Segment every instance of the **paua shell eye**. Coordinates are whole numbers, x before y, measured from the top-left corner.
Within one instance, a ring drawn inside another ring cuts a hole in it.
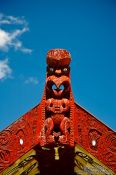
[[[53,74],[54,72],[54,68],[52,67],[47,67],[47,70],[48,74]]]
[[[69,68],[68,67],[64,67],[62,70],[62,71],[64,74],[68,74],[69,72]]]
[[[68,68],[63,68],[63,71],[66,72],[68,71]]]
[[[49,70],[50,72],[54,72],[54,68],[50,67]]]

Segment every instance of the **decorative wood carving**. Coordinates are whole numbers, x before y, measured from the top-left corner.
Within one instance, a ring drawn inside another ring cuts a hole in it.
[[[47,57],[47,65],[48,63],[47,69],[46,84],[45,86],[43,103],[46,105],[42,107],[44,112],[43,121],[43,125],[40,134],[40,145],[43,146],[53,143],[56,144],[68,144],[72,146],[74,146],[74,129],[73,131],[74,125],[74,117],[73,112],[71,113],[74,102],[71,88],[70,77],[70,68],[69,66],[71,58],[70,54],[68,51],[61,49],[56,49],[48,52]]]
[[[36,147],[35,147],[21,157],[9,167],[3,171],[0,175],[20,175],[18,174],[25,175],[34,175],[36,174],[41,175],[39,174],[46,175],[57,175],[61,174],[66,175],[81,175],[85,174],[87,175],[91,174],[98,175],[114,175],[114,173],[107,167],[92,155],[78,145],[75,145],[75,149],[67,145],[57,145],[55,148],[54,145],[50,145],[47,147],[39,147],[37,144]]]
[[[85,150],[81,147],[79,145],[75,145],[75,157],[74,159],[75,163],[74,172],[78,175],[78,174],[81,175],[85,175],[83,174],[90,175],[114,175],[114,173],[107,167],[92,155]]]
[[[110,168],[115,172],[116,172],[116,133],[109,128],[101,122],[98,120],[92,115],[82,108],[76,104],[75,105],[75,116],[77,120],[76,124],[75,125],[75,129],[78,128],[78,135],[79,136],[75,137],[75,142],[82,146],[84,148],[99,160],[104,163],[104,164]]]
[[[59,145],[67,145],[73,148],[77,144],[81,145],[85,149],[90,153],[101,161],[115,172],[116,172],[116,135],[114,131],[113,131],[81,107],[74,103],[74,99],[71,86],[70,77],[70,66],[69,66],[71,59],[70,53],[68,51],[61,49],[55,49],[49,51],[47,55],[47,71],[45,87],[43,96],[40,104],[28,112],[7,128],[0,133],[0,172],[1,172],[8,167],[20,157],[35,146],[40,145],[41,147],[45,147],[50,144]]]
[[[20,157],[28,151],[34,146],[38,143],[38,132],[40,132],[39,129],[40,128],[39,117],[41,114],[40,106],[36,106],[35,108],[30,111],[20,118],[15,122],[7,128],[1,132],[0,133],[0,172],[2,171],[10,165]]]

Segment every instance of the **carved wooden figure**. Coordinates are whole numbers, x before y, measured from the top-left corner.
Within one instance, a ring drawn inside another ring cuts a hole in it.
[[[74,103],[71,86],[70,79],[70,66],[69,66],[71,59],[70,53],[68,51],[61,49],[57,49],[53,50],[50,50],[47,55],[47,70],[46,83],[44,93],[43,103],[45,103],[45,106],[43,106],[45,111],[45,116],[43,116],[43,124],[42,129],[40,133],[40,145],[43,146],[50,143],[63,144],[68,144],[72,146],[74,146],[74,114],[72,113],[72,109],[74,105]]]

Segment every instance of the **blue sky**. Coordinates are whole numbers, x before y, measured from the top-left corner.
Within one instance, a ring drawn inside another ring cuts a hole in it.
[[[10,1],[4,0],[0,0],[0,130],[4,129],[5,127],[9,125],[29,110],[39,103],[43,93],[45,79],[46,65],[45,58],[48,50],[54,48],[64,48],[70,51],[72,56],[71,71],[71,78],[73,91],[76,102],[98,118],[111,128],[115,130],[116,128],[116,52],[116,0],[96,0],[91,1],[77,0],[61,0],[57,1],[49,0],[50,1],[40,0],[21,1],[15,0]]]

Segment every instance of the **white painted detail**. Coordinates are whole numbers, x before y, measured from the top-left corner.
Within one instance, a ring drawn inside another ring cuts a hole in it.
[[[23,145],[23,139],[20,139],[20,145]]]
[[[96,140],[92,140],[92,146],[96,146]]]

